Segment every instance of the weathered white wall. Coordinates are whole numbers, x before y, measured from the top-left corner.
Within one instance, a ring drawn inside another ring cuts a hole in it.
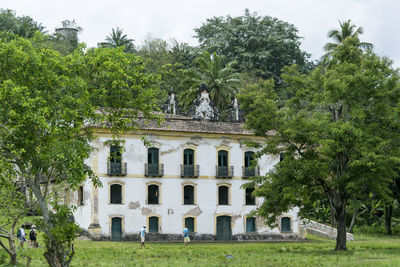
[[[126,138],[125,151],[122,156],[123,162],[127,162],[127,176],[121,177],[108,177],[107,172],[107,159],[109,155],[109,148],[101,144],[109,138],[101,137],[98,142],[99,150],[92,155],[89,162],[100,177],[103,187],[98,189],[98,195],[99,203],[98,216],[102,234],[110,235],[110,218],[114,216],[120,216],[124,218],[124,234],[137,233],[143,225],[147,225],[147,215],[157,215],[161,218],[159,222],[161,233],[180,234],[183,228],[183,215],[195,215],[198,234],[216,234],[216,215],[227,215],[232,216],[232,235],[245,233],[245,216],[257,207],[255,206],[245,206],[245,191],[239,187],[248,181],[242,178],[242,166],[244,166],[244,152],[253,150],[243,145],[240,140],[221,137],[195,138],[183,135],[178,137],[149,135],[148,140],[158,147],[160,152],[159,163],[164,165],[164,176],[159,178],[144,177],[144,166],[147,161],[147,150],[139,136],[133,136]],[[191,148],[195,150],[195,164],[200,166],[200,178],[180,178],[180,166],[183,162],[183,152],[184,148]],[[84,228],[88,228],[91,222],[92,215],[91,190],[91,185],[88,181],[84,186],[85,206],[79,206],[75,214],[76,221]],[[215,179],[215,167],[217,163],[217,152],[221,149],[229,150],[228,166],[234,166],[234,178]],[[147,182],[160,182],[160,205],[146,205]],[[109,185],[114,181],[123,182],[123,204],[109,204]],[[195,193],[196,205],[183,205],[183,190],[182,183],[191,182],[196,185]],[[230,185],[230,206],[217,205],[218,183],[225,183]],[[276,156],[263,156],[259,163],[261,174],[265,174],[280,159]],[[279,228],[269,229],[257,220],[257,233],[264,233],[279,232]],[[292,228],[294,233],[298,233],[297,209],[288,214],[292,219]],[[262,199],[257,199],[256,204],[260,204]]]

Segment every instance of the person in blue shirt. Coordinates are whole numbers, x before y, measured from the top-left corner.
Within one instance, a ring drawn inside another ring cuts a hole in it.
[[[183,231],[184,243],[185,246],[190,242],[189,231],[187,227],[185,227]]]
[[[141,247],[145,247],[145,240],[146,230],[146,226],[143,226],[141,230],[140,230],[141,246]]]

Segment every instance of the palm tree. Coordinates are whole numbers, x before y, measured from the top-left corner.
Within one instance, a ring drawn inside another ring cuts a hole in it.
[[[179,95],[179,101],[183,104],[185,109],[188,109],[198,95],[198,89],[202,83],[206,84],[209,91],[211,100],[213,101],[216,107],[223,111],[227,108],[231,101],[231,98],[235,95],[237,88],[241,81],[241,75],[233,70],[233,66],[234,62],[230,62],[224,66],[223,62],[224,58],[215,53],[211,54],[207,52],[203,52],[195,61],[198,67],[190,71],[189,79],[185,82],[190,88]]]
[[[131,53],[135,52],[135,50],[133,42],[134,40],[127,37],[119,27],[115,28],[117,29],[112,28],[112,33],[111,33],[107,36],[106,37],[105,42],[102,42],[98,44],[101,47],[111,47],[113,48],[125,46],[125,52],[129,52]]]
[[[373,47],[374,46],[370,43],[364,42],[360,42],[359,39],[359,35],[363,34],[363,28],[361,27],[356,28],[356,25],[352,24],[350,20],[346,20],[348,21],[342,22],[339,21],[340,27],[340,29],[334,29],[329,31],[328,33],[328,37],[331,38],[336,42],[332,43],[328,43],[324,46],[324,50],[327,52],[323,57],[323,58],[330,57],[333,51],[338,45],[343,44],[344,40],[349,37],[356,38],[358,41],[357,47],[363,49],[372,49]]]

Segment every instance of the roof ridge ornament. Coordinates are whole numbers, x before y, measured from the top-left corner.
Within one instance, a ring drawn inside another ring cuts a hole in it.
[[[210,98],[208,89],[205,83],[202,83],[199,88],[199,91],[200,95],[194,102],[194,114],[193,118],[195,119],[204,120],[216,120],[217,118],[216,113],[217,115],[216,109],[213,104],[213,103]]]

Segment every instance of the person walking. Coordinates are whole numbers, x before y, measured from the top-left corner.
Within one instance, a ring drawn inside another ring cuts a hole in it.
[[[146,230],[146,226],[143,226],[141,230],[140,230],[141,246],[141,247],[145,247],[145,240]]]
[[[30,249],[33,245],[33,247],[37,248],[37,234],[35,229],[36,227],[37,226],[33,225],[32,224],[31,229],[29,233],[30,245]]]
[[[25,232],[23,226],[21,225],[22,226],[18,229],[17,234],[18,239],[19,237],[20,243],[20,244],[18,248],[23,248],[24,242],[26,241],[25,236]]]
[[[183,231],[184,243],[185,246],[190,242],[189,231],[187,227],[185,227]]]

